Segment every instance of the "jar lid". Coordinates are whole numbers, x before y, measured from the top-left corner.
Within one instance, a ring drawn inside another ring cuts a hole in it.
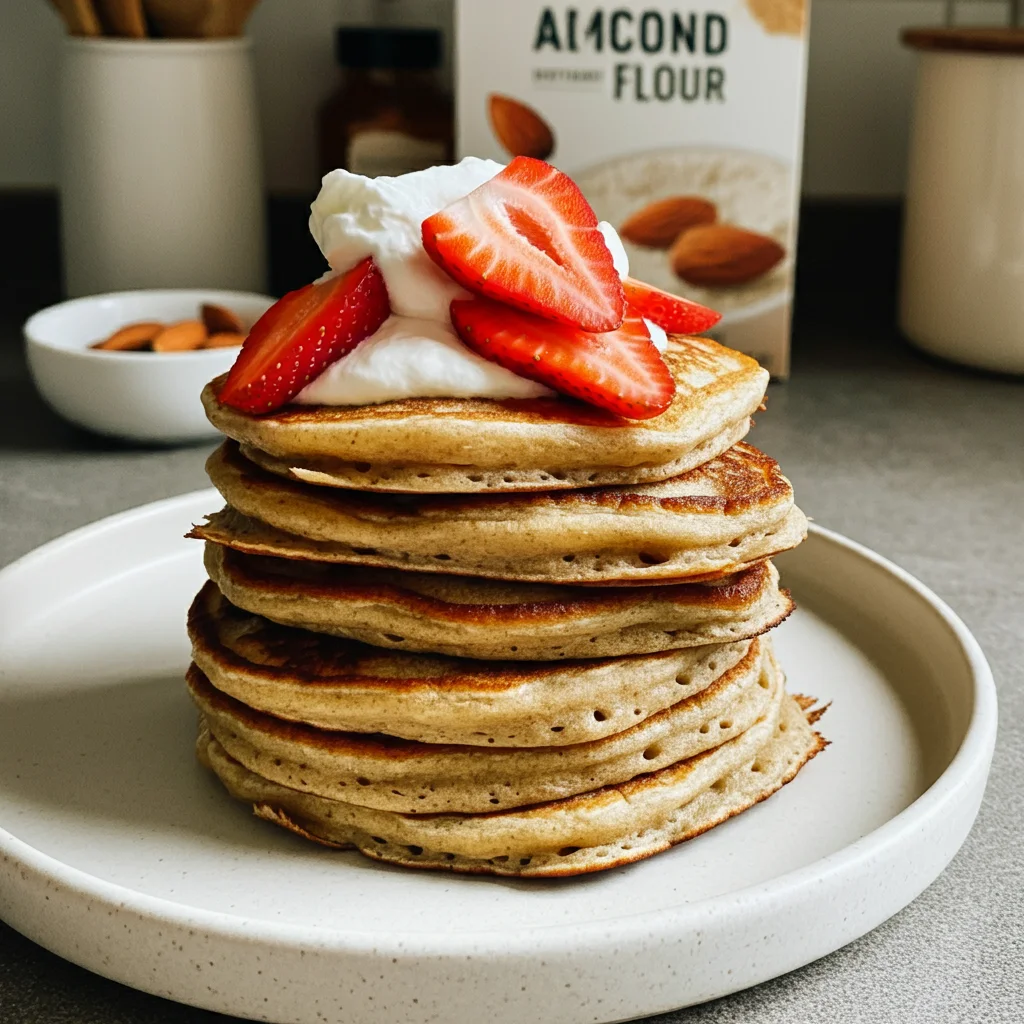
[[[343,26],[336,30],[335,53],[338,63],[343,67],[369,69],[400,69],[425,70],[437,68],[442,61],[442,42],[440,30],[433,28],[400,28]]]
[[[1024,54],[1024,28],[994,27],[936,27],[932,28],[907,28],[902,33],[902,41],[908,47],[922,50],[950,52]]]

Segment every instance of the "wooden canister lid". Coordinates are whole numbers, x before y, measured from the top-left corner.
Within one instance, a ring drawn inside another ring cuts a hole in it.
[[[931,28],[908,28],[903,30],[901,38],[905,46],[916,49],[934,51],[981,53],[1024,54],[1024,28],[996,27],[935,27]]]

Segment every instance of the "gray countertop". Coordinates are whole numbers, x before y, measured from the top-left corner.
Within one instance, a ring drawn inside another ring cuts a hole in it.
[[[750,1021],[766,1024],[836,1021],[1020,1022],[1024,1015],[1024,558],[1024,382],[992,378],[932,363],[908,350],[892,331],[868,329],[880,319],[853,304],[844,322],[827,312],[837,305],[819,301],[820,311],[801,312],[792,380],[771,388],[768,412],[760,416],[751,440],[779,459],[795,486],[800,505],[817,521],[868,545],[908,569],[949,602],[975,632],[993,665],[1000,696],[1000,735],[986,797],[974,830],[947,872],[908,908],[864,938],[812,965],[747,992],[658,1018],[667,1023]],[[13,329],[0,331],[0,565],[75,527],[130,506],[204,486],[205,447],[158,451],[128,448],[88,436],[58,421],[35,396],[21,359]],[[134,992],[62,961],[0,924],[0,1020],[5,1024],[177,1024],[228,1019]]]

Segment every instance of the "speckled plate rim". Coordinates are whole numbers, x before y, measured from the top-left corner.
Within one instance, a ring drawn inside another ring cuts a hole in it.
[[[682,905],[583,924],[428,936],[421,932],[377,934],[279,924],[193,908],[104,881],[42,853],[0,828],[0,877],[43,892],[59,890],[63,901],[100,905],[131,916],[138,926],[158,925],[165,944],[177,933],[241,966],[258,947],[275,955],[278,973],[307,974],[325,957],[348,955],[350,967],[370,970],[386,962],[395,967],[389,985],[395,998],[421,989],[416,966],[453,959],[527,966],[549,993],[553,984],[601,983],[613,961],[618,978],[631,969],[647,974],[670,966],[674,941],[697,935],[709,958],[699,966],[707,979],[686,1001],[698,1002],[752,985],[812,961],[866,933],[907,904],[938,876],[966,838],[980,805],[995,743],[997,708],[994,680],[980,645],[957,615],[920,581],[870,549],[812,523],[809,544],[823,544],[876,567],[937,616],[963,655],[972,688],[970,722],[957,752],[933,784],[902,812],[844,849],[774,879],[721,896]],[[203,490],[141,506],[69,532],[0,570],[0,596],[24,574],[35,574],[77,546],[156,517],[186,517],[216,501],[215,491]],[[161,980],[134,976],[92,951],[63,948],[54,951],[97,972],[136,987],[212,1009],[270,1020],[307,1021],[314,1016],[280,1008],[257,1013],[216,991],[210,998],[191,998],[176,987],[172,970]],[[683,1005],[666,984],[663,996],[624,1012],[610,1000],[598,1016],[559,1004],[549,1018],[564,1021],[620,1020]],[[529,1008],[535,1013],[537,989],[531,983],[528,1002],[517,985],[488,988],[493,1021],[514,1022]],[[758,953],[741,972],[725,966],[736,959],[723,945],[738,928],[747,936],[760,936]],[[827,903],[837,920],[826,942],[800,934],[801,923]],[[47,928],[40,914],[39,927],[12,914],[11,888],[0,886],[0,915],[36,941]],[[860,901],[850,895],[883,873],[895,889],[884,901]],[[452,1020],[474,1021],[481,1004],[463,1006],[457,995],[452,1002]],[[359,974],[348,978],[353,996],[371,980]],[[345,1019],[356,1023],[372,1018],[345,1007]],[[411,997],[409,1022],[429,1019],[425,1009],[418,1017]],[[258,988],[256,978],[239,979]]]

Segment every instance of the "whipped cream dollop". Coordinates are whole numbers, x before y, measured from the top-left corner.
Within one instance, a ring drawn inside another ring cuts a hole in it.
[[[341,273],[371,255],[384,278],[393,312],[381,327],[346,355],[329,366],[293,399],[300,404],[339,405],[374,404],[414,397],[528,398],[554,395],[550,389],[480,357],[461,343],[450,322],[449,307],[452,300],[470,295],[435,264],[422,247],[421,222],[500,173],[503,164],[469,156],[453,166],[437,166],[399,176],[370,178],[337,169],[323,178],[321,191],[311,207],[309,229],[332,269],[328,274]],[[613,226],[604,221],[599,225],[620,277],[628,275],[628,258]],[[647,321],[653,342],[663,351],[667,342],[664,330]]]
[[[503,170],[503,165],[491,160],[468,157],[453,166],[436,166],[394,177],[370,178],[343,170],[332,171],[323,178],[320,193],[311,206],[310,231],[334,272],[344,272],[371,255],[385,280],[393,314],[443,322],[448,321],[451,300],[469,295],[432,261],[422,246],[421,224],[425,219],[471,192]]]
[[[360,343],[347,355],[329,366],[294,399],[304,404],[355,405],[381,403],[411,397],[494,398],[531,398],[554,394],[549,389],[483,358],[465,347],[450,326],[434,320],[392,315],[374,334]]]

